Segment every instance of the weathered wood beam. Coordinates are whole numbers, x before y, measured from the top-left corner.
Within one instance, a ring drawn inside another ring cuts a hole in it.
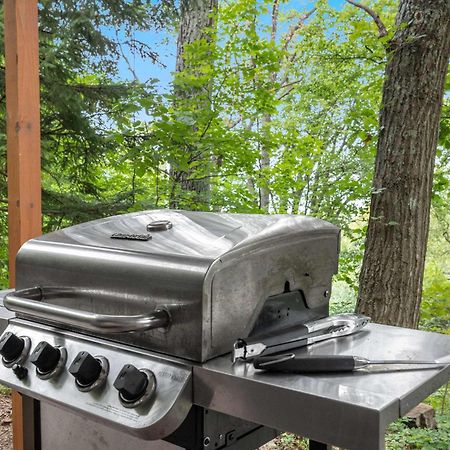
[[[41,234],[41,186],[40,163],[40,105],[39,82],[38,25],[38,10],[37,1],[23,0],[4,0],[5,30],[7,131],[8,214],[10,283],[13,287],[15,283],[15,256],[20,247],[26,240]]]
[[[41,188],[40,165],[40,110],[38,32],[38,7],[37,0],[4,0],[4,25],[7,121],[7,155],[9,262],[10,286],[15,286],[15,257],[20,247],[26,240],[41,234]],[[25,404],[21,395],[15,392],[12,397],[13,409],[13,440],[14,450],[24,450],[25,446],[24,439],[26,427],[24,423]]]

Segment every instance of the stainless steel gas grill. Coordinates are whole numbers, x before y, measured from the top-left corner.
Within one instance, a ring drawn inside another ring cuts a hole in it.
[[[252,356],[289,349],[302,355],[315,354],[329,348],[334,355],[354,351],[362,357],[372,358],[380,326],[367,324],[367,318],[348,315],[328,319],[332,275],[338,270],[339,228],[321,220],[306,217],[223,214],[161,210],[123,215],[82,224],[28,241],[21,249],[16,258],[17,290],[2,292],[8,325],[0,340],[0,381],[41,402],[38,430],[33,447],[47,448],[121,450],[125,441],[129,450],[174,448],[160,439],[191,449],[233,447],[245,450],[255,448],[284,430],[302,433],[316,440],[356,448],[382,448],[383,428],[399,414],[399,391],[394,400],[383,392],[362,391],[356,375],[307,375],[257,372],[250,363]],[[414,373],[414,386],[409,385],[418,401],[450,376],[447,365]],[[373,437],[352,433],[347,413],[361,412],[352,422],[364,419]],[[448,357],[450,344],[447,336],[436,336],[435,359]],[[412,352],[408,346],[407,360],[420,356],[420,346]],[[402,347],[393,356],[406,359]],[[321,421],[327,432],[319,433]],[[70,437],[80,433],[80,442]],[[371,376],[385,377],[393,374],[376,374]]]

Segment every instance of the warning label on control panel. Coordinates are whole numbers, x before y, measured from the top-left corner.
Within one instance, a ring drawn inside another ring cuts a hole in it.
[[[133,422],[138,422],[140,418],[139,415],[131,411],[125,409],[121,409],[117,407],[112,405],[99,403],[95,402],[92,402],[87,404],[99,410],[107,412],[116,416],[122,418],[129,420]]]

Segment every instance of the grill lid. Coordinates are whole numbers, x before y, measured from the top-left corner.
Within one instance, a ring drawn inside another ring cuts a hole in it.
[[[234,341],[263,329],[277,330],[327,315],[332,276],[337,270],[339,228],[319,219],[290,215],[258,215],[159,210],[135,213],[97,220],[54,232],[29,241],[19,251],[16,261],[16,288],[30,298],[15,298],[13,302],[19,314],[62,327],[70,327],[99,335],[107,333],[114,340],[195,360],[204,360],[231,350]],[[163,311],[170,315],[170,327],[163,330],[144,328],[140,324],[167,324]],[[293,295],[276,297],[287,292]]]
[[[157,210],[129,214],[101,219],[74,226],[36,238],[41,241],[77,245],[161,255],[179,255],[209,259],[213,260],[233,250],[255,245],[262,246],[269,241],[279,240],[303,233],[310,235],[315,231],[322,232],[326,229],[337,231],[336,227],[319,219],[304,216],[282,215],[232,214],[167,210]]]

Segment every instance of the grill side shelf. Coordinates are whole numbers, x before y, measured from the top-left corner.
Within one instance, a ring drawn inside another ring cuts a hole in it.
[[[284,431],[289,431],[308,438],[352,450],[380,450],[385,448],[384,435],[387,425],[409,410],[450,379],[450,366],[433,369],[396,372],[303,374],[271,373],[255,369],[252,363],[237,362],[233,365],[229,354],[194,367],[194,394],[193,401],[196,405]],[[369,324],[366,329],[356,334],[315,344],[309,347],[298,349],[293,352],[302,357],[326,355],[358,355],[370,359],[396,359],[419,360],[429,359],[445,362],[450,361],[450,336],[376,324]]]

